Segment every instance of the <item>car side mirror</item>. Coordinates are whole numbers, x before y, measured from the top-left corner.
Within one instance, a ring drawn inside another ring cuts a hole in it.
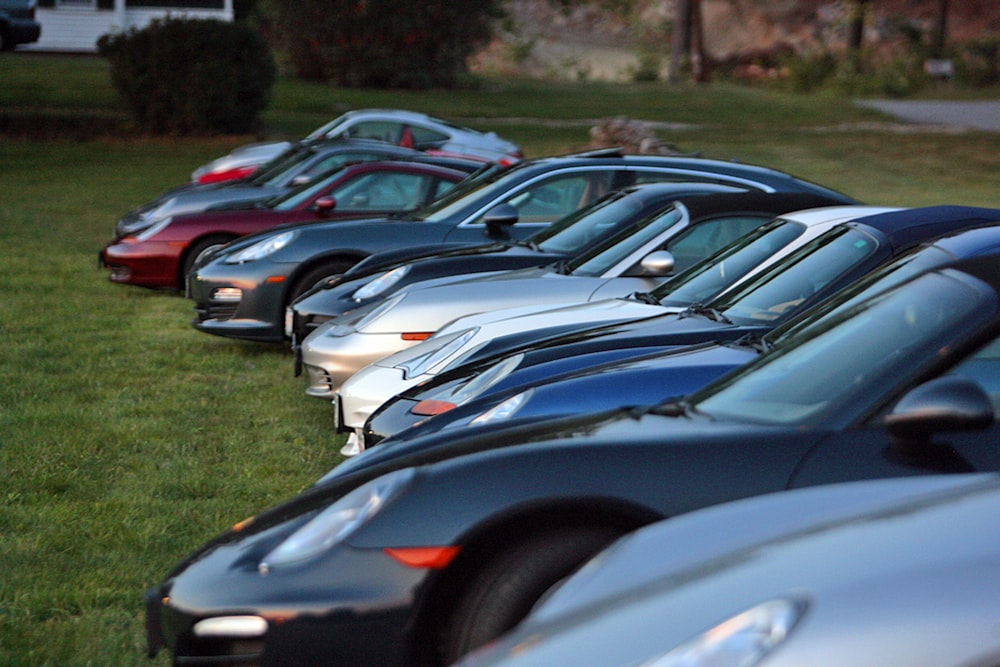
[[[506,228],[517,223],[519,219],[519,212],[513,205],[505,203],[497,206],[490,210],[484,215],[483,220],[487,227],[486,234],[491,237],[506,238],[508,235]]]
[[[669,251],[663,250],[658,250],[647,255],[641,260],[640,265],[642,271],[642,275],[653,276],[667,276],[673,272],[675,265],[675,258]]]
[[[927,382],[915,388],[903,396],[886,418],[885,424],[890,436],[897,440],[912,443],[928,442],[936,432],[979,430],[988,428],[995,423],[994,408],[989,397],[979,384],[959,376],[945,376]]]
[[[336,199],[329,196],[317,198],[314,204],[314,207],[317,214],[325,216],[330,214],[336,207]]]

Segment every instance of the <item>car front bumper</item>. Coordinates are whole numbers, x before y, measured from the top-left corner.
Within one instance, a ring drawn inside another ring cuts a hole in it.
[[[284,342],[284,304],[287,287],[287,267],[272,263],[262,264],[252,275],[240,265],[214,263],[195,271],[187,277],[186,295],[194,301],[195,316],[191,326],[202,332],[221,336],[261,342]]]
[[[428,571],[404,566],[387,557],[381,549],[356,549],[341,547],[312,564],[296,565],[262,574],[247,565],[247,554],[233,546],[218,549],[194,561],[160,587],[146,593],[147,646],[150,657],[168,647],[177,665],[313,665],[390,667],[408,665],[415,604]]]
[[[108,279],[112,282],[161,289],[181,289],[178,278],[178,266],[184,247],[165,243],[135,243],[117,242],[107,246],[99,253],[100,263],[111,271]]]
[[[309,385],[306,391],[308,395],[329,400],[333,398],[346,380],[362,369],[394,353],[414,345],[419,341],[402,340],[401,333],[367,334],[355,331],[342,336],[323,333],[309,337],[301,344],[301,359],[309,380]]]

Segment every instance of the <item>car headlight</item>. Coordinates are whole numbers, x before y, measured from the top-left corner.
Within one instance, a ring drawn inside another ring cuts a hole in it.
[[[274,253],[289,245],[298,233],[294,231],[286,231],[268,237],[228,256],[225,261],[228,264],[236,264],[258,260]]]
[[[258,567],[260,574],[266,574],[273,568],[302,562],[328,550],[342,541],[375,515],[406,488],[415,475],[415,468],[406,468],[379,477],[349,492],[293,533],[263,558]]]
[[[416,414],[425,414],[420,407],[426,401],[434,402],[434,414],[446,411],[463,404],[480,395],[509,375],[519,366],[524,357],[524,353],[519,353],[505,358],[501,361],[492,365],[484,371],[475,375],[471,379],[456,386],[449,384],[435,392],[429,392],[424,399],[410,410]],[[486,412],[479,417],[486,419]]]
[[[752,667],[774,650],[789,636],[805,612],[807,605],[804,600],[788,599],[776,599],[761,604],[730,618],[659,657],[641,663],[640,667]]]
[[[395,367],[404,371],[404,376],[408,379],[421,375],[431,368],[437,365],[456,353],[474,337],[479,330],[478,326],[449,336],[444,336],[434,345],[428,345],[429,349],[424,348],[424,352],[406,361],[400,363]],[[436,340],[432,338],[428,341]]]
[[[172,221],[173,217],[166,217],[143,230],[139,233],[135,234],[135,238],[140,241],[146,241],[160,232],[168,226]]]
[[[470,426],[478,426],[509,419],[515,415],[528,401],[533,393],[534,389],[528,389],[509,398],[496,406],[474,418],[469,422]]]
[[[386,272],[366,284],[355,291],[352,297],[355,301],[363,301],[382,294],[398,283],[401,279],[409,273],[411,266],[407,264]]]

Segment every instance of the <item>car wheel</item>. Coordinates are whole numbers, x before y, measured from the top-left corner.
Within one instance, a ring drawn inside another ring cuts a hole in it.
[[[288,304],[290,304],[307,291],[316,285],[325,280],[339,276],[349,269],[353,264],[346,261],[336,261],[318,266],[310,270],[297,280],[289,294]]]
[[[203,256],[228,243],[236,238],[235,236],[214,236],[201,239],[189,246],[184,256],[179,275],[179,288],[183,290],[186,277]]]
[[[581,526],[551,530],[522,541],[497,556],[480,568],[464,591],[444,631],[443,652],[444,664],[451,664],[466,653],[498,637],[522,620],[546,591],[569,575],[588,559],[623,533],[610,527]]]

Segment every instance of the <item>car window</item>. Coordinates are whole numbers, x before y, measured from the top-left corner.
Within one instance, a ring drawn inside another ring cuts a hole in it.
[[[879,246],[877,239],[859,229],[845,226],[826,233],[773,267],[767,274],[738,294],[726,297],[724,306],[720,308],[727,317],[739,323],[773,322],[808,298],[824,289],[831,281],[855,268],[873,254]]]
[[[674,273],[686,270],[699,261],[709,256],[767,222],[771,218],[763,216],[738,215],[740,216],[725,216],[703,221],[678,235],[667,242],[664,249],[668,250],[675,258]]]
[[[347,133],[350,138],[377,140],[395,144],[399,142],[401,138],[403,129],[403,124],[397,121],[365,121],[356,124],[350,127]]]
[[[507,203],[517,209],[519,223],[549,223],[564,217],[574,212],[608,193],[611,189],[614,178],[614,172],[609,170],[555,175],[537,181],[496,203]],[[482,216],[479,216],[473,223],[482,223]]]
[[[949,374],[964,377],[977,383],[986,391],[990,398],[994,408],[994,415],[1000,420],[1000,337],[997,337],[970,357],[954,368]]]
[[[341,167],[349,163],[370,161],[379,159],[382,156],[369,152],[345,152],[331,155],[318,160],[300,173],[298,177],[305,177],[311,180],[318,175],[333,169]]]
[[[665,305],[686,306],[695,303],[704,303],[720,294],[760,264],[805,232],[806,227],[800,223],[777,219],[750,237],[745,237],[719,254],[708,257],[686,270],[679,273],[653,290],[652,294]]]
[[[801,423],[823,414],[835,414],[854,402],[863,393],[880,391],[885,382],[935,361],[942,348],[963,338],[955,323],[973,331],[994,316],[996,309],[995,297],[984,293],[957,276],[932,272],[848,310],[820,327],[816,327],[790,339],[741,370],[693,395],[691,399],[698,410],[717,417],[728,416],[755,422],[780,424]]]
[[[413,147],[423,150],[429,148],[437,147],[445,143],[449,138],[447,135],[430,128],[414,125],[410,125],[409,128],[413,142]]]
[[[604,235],[624,221],[635,218],[642,209],[642,205],[638,197],[630,196],[629,192],[620,190],[592,205],[571,214],[545,229],[535,234],[532,239],[543,251],[557,253],[570,253],[585,246]]]
[[[425,193],[430,184],[431,177],[419,173],[388,172],[370,172],[335,189],[330,193],[336,198],[338,210],[407,210],[417,207],[422,201]]]
[[[576,256],[566,264],[566,271],[579,276],[599,276],[618,263],[622,261],[631,253],[654,241],[656,237],[673,227],[684,222],[686,215],[678,206],[671,204],[657,213],[647,216],[620,231],[591,249]]]

